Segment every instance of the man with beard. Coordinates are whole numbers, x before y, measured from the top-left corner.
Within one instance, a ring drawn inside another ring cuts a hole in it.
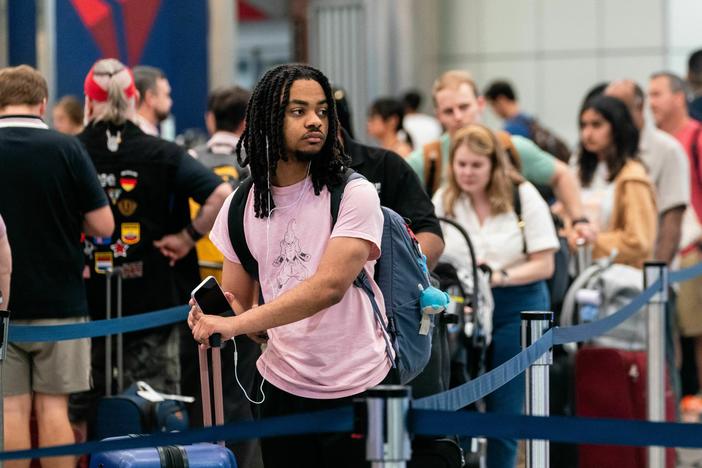
[[[135,85],[139,94],[137,112],[137,121],[138,125],[143,132],[149,135],[156,136],[160,135],[159,124],[168,118],[172,106],[171,89],[169,82],[163,71],[155,67],[147,66],[136,66],[133,70]]]
[[[347,161],[338,138],[338,121],[330,84],[321,72],[304,64],[281,65],[267,72],[255,87],[247,111],[247,125],[237,149],[241,166],[250,166],[252,185],[244,184],[224,203],[209,237],[224,254],[223,285],[236,317],[206,315],[193,303],[188,322],[197,341],[205,344],[213,333],[220,333],[225,340],[235,336],[268,331],[269,341],[256,366],[266,382],[262,387],[261,416],[266,417],[328,409],[346,405],[368,389],[390,379],[392,361],[386,353],[385,341],[365,292],[351,285],[363,269],[377,294],[381,293],[373,280],[374,262],[379,256],[384,221],[375,187],[363,178],[346,184],[336,223],[332,225],[330,188],[342,184]],[[314,434],[261,440],[265,468],[285,467],[305,461],[306,466],[364,466],[364,441],[354,439],[348,434]],[[256,278],[266,303],[251,309]],[[293,245],[298,262],[290,262],[290,256],[281,256],[281,247]],[[243,232],[249,253],[233,239]]]

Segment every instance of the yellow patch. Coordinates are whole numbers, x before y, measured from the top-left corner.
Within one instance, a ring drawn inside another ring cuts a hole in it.
[[[137,244],[140,240],[140,223],[121,223],[121,241],[128,245],[132,245]]]
[[[104,274],[113,268],[113,256],[112,252],[95,252],[94,256],[95,260],[95,271],[100,274]]]

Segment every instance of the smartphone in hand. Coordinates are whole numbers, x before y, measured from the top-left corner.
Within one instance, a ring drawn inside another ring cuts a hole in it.
[[[191,295],[198,305],[204,314],[212,315],[233,316],[234,313],[223,292],[217,280],[212,276],[208,276],[192,291]]]

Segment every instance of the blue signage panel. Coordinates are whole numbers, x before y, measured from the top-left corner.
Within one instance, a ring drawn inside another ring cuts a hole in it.
[[[205,112],[208,82],[207,39],[207,0],[56,0],[56,56],[57,98],[67,94],[82,96],[83,80],[91,65],[98,59],[111,57],[116,58],[132,67],[141,64],[154,66],[163,69],[172,87],[173,109],[178,131],[193,127],[204,128],[203,116]]]

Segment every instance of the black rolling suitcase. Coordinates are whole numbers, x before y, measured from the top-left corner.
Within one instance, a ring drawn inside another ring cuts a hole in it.
[[[185,446],[174,446],[134,449],[100,453],[93,456],[90,463],[91,468],[108,468],[112,467],[129,468],[236,468],[237,464],[233,453],[223,445],[223,441],[216,444],[197,444]],[[211,336],[212,351],[215,422],[218,426],[223,423],[223,413],[220,342],[217,338]],[[199,352],[203,414],[206,427],[212,425],[212,414],[209,372],[207,360],[207,350],[200,347]],[[125,437],[139,437],[131,435]]]
[[[156,393],[144,382],[136,382],[124,391],[123,376],[123,337],[120,333],[116,338],[116,356],[117,394],[113,396],[113,377],[112,336],[105,336],[105,396],[98,401],[95,424],[95,435],[98,440],[134,434],[157,432],[183,431],[188,429],[189,421],[184,401],[173,396],[165,399],[159,398],[148,399],[141,396],[137,392],[146,390],[150,393]],[[106,319],[112,319],[112,279],[116,278],[116,318],[122,317],[122,274],[119,268],[106,272]]]

